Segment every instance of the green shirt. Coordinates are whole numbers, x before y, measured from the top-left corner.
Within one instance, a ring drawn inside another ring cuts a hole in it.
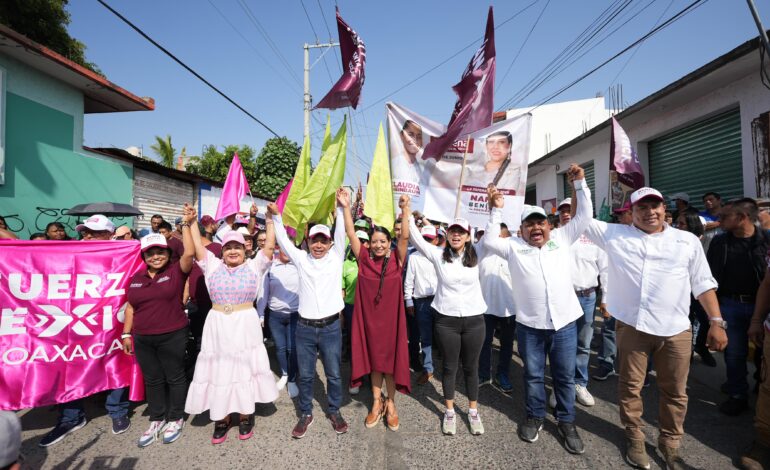
[[[358,274],[358,270],[357,261],[354,259],[346,259],[343,264],[343,279],[342,286],[345,291],[344,302],[346,304],[354,305],[355,297],[355,292]]]

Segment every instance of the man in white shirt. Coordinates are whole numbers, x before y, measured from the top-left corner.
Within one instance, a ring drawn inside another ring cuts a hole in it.
[[[619,398],[620,418],[625,430],[627,441],[626,459],[632,466],[649,469],[649,459],[645,450],[642,415],[643,407],[641,393],[649,360],[654,360],[660,394],[658,446],[669,468],[685,468],[679,452],[688,399],[686,389],[692,346],[692,336],[689,318],[690,293],[697,298],[707,313],[711,324],[707,344],[711,349],[722,350],[727,346],[727,338],[715,291],[717,284],[710,271],[700,242],[696,236],[686,231],[674,229],[666,224],[664,199],[656,189],[642,188],[631,194],[633,225],[608,224],[593,219],[584,233],[607,253],[609,261],[607,308],[616,319],[619,371]]]
[[[594,406],[595,400],[588,390],[588,367],[590,356],[590,348],[594,331],[593,327],[596,304],[596,297],[600,278],[603,296],[606,300],[607,268],[607,254],[583,235],[571,246],[571,272],[573,287],[583,311],[583,316],[577,320],[578,339],[575,376],[575,386],[576,400],[584,406]],[[572,199],[567,198],[559,204],[557,210],[559,217],[560,226],[565,226],[571,221]]]
[[[536,442],[546,414],[546,397],[544,382],[546,358],[549,358],[557,404],[555,411],[559,433],[564,439],[564,444],[569,453],[582,454],[585,449],[574,424],[575,387],[574,383],[577,342],[576,320],[584,315],[574,291],[570,271],[570,255],[571,247],[590,221],[593,210],[589,189],[585,182],[583,169],[573,164],[567,172],[569,179],[575,187],[576,198],[580,200],[574,220],[563,228],[550,230],[545,211],[537,206],[527,206],[521,214],[521,238],[499,239],[504,197],[492,184],[488,189],[491,212],[490,219],[482,242],[486,250],[507,260],[513,283],[513,294],[519,352],[524,362],[525,395],[527,420],[518,430],[519,437],[526,442]]]
[[[437,278],[434,266],[425,256],[418,252],[414,252],[409,257],[404,278],[404,297],[406,308],[406,313],[415,320],[412,324],[417,326],[417,335],[410,334],[415,341],[418,336],[424,358],[422,359],[423,372],[417,381],[417,385],[425,385],[433,376],[434,368],[432,359],[433,311],[431,307],[434,297],[437,284]],[[436,228],[431,225],[425,225],[420,229],[423,239],[435,246],[438,242]]]

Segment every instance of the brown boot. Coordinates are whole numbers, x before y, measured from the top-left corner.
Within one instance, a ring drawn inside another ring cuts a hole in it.
[[[630,439],[626,438],[626,453],[625,458],[628,464],[635,468],[646,469],[650,469],[650,462],[645,447],[645,441],[642,439]]]
[[[373,403],[372,408],[365,420],[365,425],[367,428],[371,428],[377,425],[378,422],[382,419],[385,406],[383,397],[378,397],[380,398],[375,399]]]
[[[739,463],[740,463],[740,467],[746,470],[761,470],[770,469],[770,447],[764,445],[756,441],[754,441],[748,452],[741,457]]]
[[[679,454],[679,448],[675,448],[659,444],[658,448],[663,456],[668,470],[686,470],[685,464],[683,460]]]
[[[387,426],[391,431],[397,431],[399,427],[399,420],[397,412],[393,398],[388,398],[386,405],[386,413],[385,417]]]
[[[417,384],[420,385],[424,385],[428,383],[433,376],[433,373],[425,371],[421,374],[421,375],[417,380]]]

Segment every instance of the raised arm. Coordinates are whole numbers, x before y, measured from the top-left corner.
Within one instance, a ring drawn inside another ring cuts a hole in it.
[[[491,209],[489,221],[481,241],[481,245],[486,253],[491,253],[504,258],[508,259],[511,254],[511,242],[506,239],[500,238],[500,224],[502,221],[502,215],[504,204],[504,196],[497,190],[495,186],[490,184],[487,189],[489,205]]]
[[[249,221],[247,227],[249,234],[253,235],[255,232],[257,217],[257,206],[253,202],[250,208]]]
[[[274,228],[274,235],[275,241],[280,247],[283,252],[298,266],[301,259],[304,255],[303,251],[297,248],[289,238],[283,223],[278,207],[274,202],[267,205],[267,211],[272,217]]]
[[[267,211],[265,219],[266,231],[266,238],[265,245],[261,251],[268,260],[272,260],[274,255],[276,242],[274,224],[274,222],[272,218],[273,214],[269,211]]]
[[[570,245],[574,243],[586,229],[593,218],[593,207],[590,190],[585,181],[584,171],[579,165],[572,164],[567,172],[567,176],[573,188],[573,194],[572,203],[575,208],[575,216],[567,225],[558,230],[567,240]]]
[[[183,226],[183,236],[184,252],[186,255],[190,249],[198,262],[205,262],[207,258],[207,251],[203,245],[201,239],[200,230],[198,226],[197,216],[194,209],[189,204],[185,204],[183,211],[183,221],[189,224],[189,229],[186,231],[187,235],[185,235],[185,231]],[[189,272],[189,268],[188,270],[184,272]]]
[[[335,220],[336,222],[334,236],[334,244],[331,249],[338,254],[339,259],[344,260],[345,252],[345,247],[346,231],[343,220],[344,220],[343,209],[338,204],[335,214]]]
[[[350,196],[345,188],[340,187],[336,193],[336,198],[338,206],[342,208],[343,214],[345,232],[350,243],[350,247],[356,258],[358,258],[361,246],[360,241],[356,235],[350,204]],[[341,222],[338,217],[337,223],[338,227]]]
[[[404,210],[407,203],[407,199],[405,195],[402,195],[399,201],[399,207],[401,210],[401,230],[399,238],[397,242],[399,262],[402,266],[406,259],[406,255],[408,250],[409,238],[410,228],[409,230],[408,210]]]
[[[399,204],[402,208],[402,225],[403,223],[403,217],[408,217],[408,231],[409,241],[415,249],[421,253],[432,262],[440,262],[440,253],[435,246],[430,244],[423,239],[421,235],[420,230],[416,225],[410,207],[410,198],[406,195],[402,195]],[[402,200],[405,202],[402,204]]]

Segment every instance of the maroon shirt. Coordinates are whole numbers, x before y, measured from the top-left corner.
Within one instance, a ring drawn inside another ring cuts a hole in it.
[[[174,237],[170,237],[167,241],[168,248],[171,250],[171,260],[170,258],[171,263],[175,263],[179,261],[184,252],[184,247],[183,242]]]
[[[210,310],[212,305],[205,281],[203,272],[198,264],[195,262],[189,276],[189,296],[192,302],[196,304],[199,312],[204,312]],[[212,242],[208,245],[205,248],[219,258],[222,256],[222,248],[221,244]]]
[[[187,326],[188,322],[182,301],[185,285],[188,275],[182,272],[179,263],[171,263],[162,270],[155,274],[154,278],[149,277],[146,268],[134,274],[129,285],[127,296],[128,301],[134,310],[133,325],[133,332],[142,335],[154,335],[167,333],[178,330]]]

